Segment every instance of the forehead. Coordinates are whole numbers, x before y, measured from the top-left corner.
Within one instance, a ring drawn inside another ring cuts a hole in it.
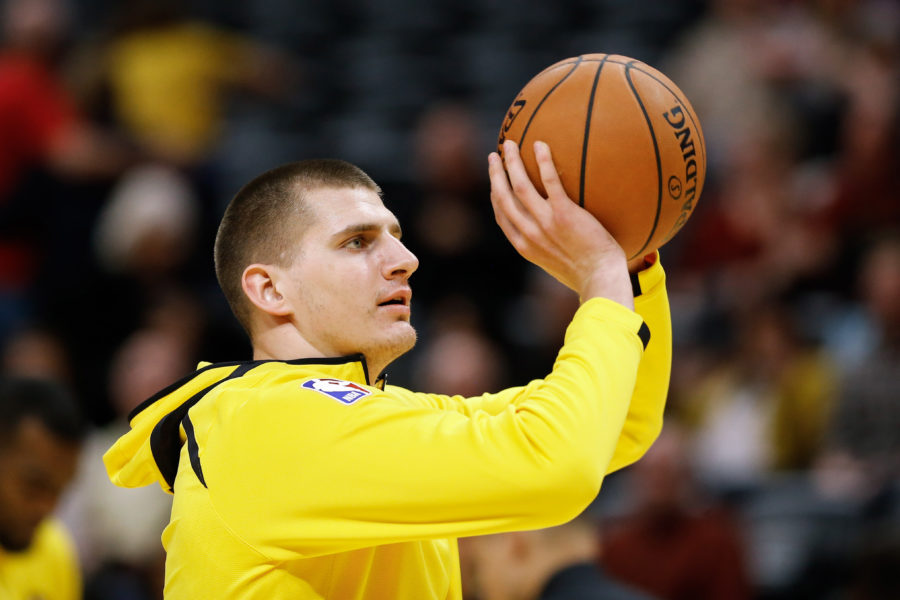
[[[380,197],[375,191],[364,188],[326,188],[313,189],[306,196],[306,203],[311,215],[310,224],[306,234],[311,237],[327,236],[360,224],[369,224],[392,228],[397,225],[397,219],[384,205]]]
[[[33,418],[25,418],[14,431],[2,451],[7,457],[26,460],[31,464],[38,464],[49,470],[66,467],[68,457],[78,455],[78,444],[64,440],[58,438],[39,421]]]

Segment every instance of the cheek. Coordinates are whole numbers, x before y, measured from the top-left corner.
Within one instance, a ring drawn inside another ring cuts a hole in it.
[[[13,474],[7,471],[0,479],[0,522],[18,521],[29,504],[25,487]]]

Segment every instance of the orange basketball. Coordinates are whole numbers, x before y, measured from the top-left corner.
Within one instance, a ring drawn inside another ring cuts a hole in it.
[[[706,172],[706,153],[700,123],[685,95],[665,75],[643,63],[622,55],[589,54],[562,60],[543,70],[524,86],[509,109],[500,132],[498,145],[508,138],[518,143],[528,175],[543,194],[532,142],[540,140],[548,143],[567,195],[598,218],[622,246],[629,259],[654,251],[674,236],[690,217],[702,190]]]

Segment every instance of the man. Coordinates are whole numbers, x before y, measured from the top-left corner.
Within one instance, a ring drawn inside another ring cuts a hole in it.
[[[510,532],[460,540],[460,547],[469,569],[468,583],[478,600],[653,600],[649,596],[610,578],[594,564],[598,557],[597,528],[592,517],[586,513],[560,526],[536,530]]]
[[[544,199],[529,180],[515,146],[506,147],[506,170],[495,152],[489,158],[493,204],[499,224],[518,251],[578,292],[583,299],[552,374],[525,386],[472,398],[413,393],[376,378],[391,361],[413,347],[409,279],[419,263],[400,241],[400,225],[382,203],[378,186],[359,169],[341,161],[309,161],[287,165],[263,174],[240,190],[226,211],[216,240],[216,268],[221,286],[252,341],[254,361],[208,365],[145,402],[132,416],[131,429],[104,457],[112,481],[131,487],[157,482],[174,494],[172,518],[162,537],[167,553],[167,598],[461,598],[457,537],[555,525],[577,516],[594,498],[605,473],[637,460],[660,431],[671,356],[671,335],[662,268],[656,262],[634,278],[642,294],[635,300],[623,251],[598,222],[566,197],[545,143],[536,147],[548,199]],[[638,303],[646,322],[631,309]]]
[[[82,430],[82,422],[75,402],[58,386],[48,380],[7,376],[0,378],[0,598],[7,600],[75,600],[81,597],[80,575],[71,542],[57,521],[49,516],[55,507],[60,495],[75,473]]]

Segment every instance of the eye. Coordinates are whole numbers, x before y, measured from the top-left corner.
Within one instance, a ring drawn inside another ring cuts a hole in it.
[[[344,243],[344,247],[350,249],[361,249],[365,248],[368,244],[368,240],[362,236],[356,236]]]

